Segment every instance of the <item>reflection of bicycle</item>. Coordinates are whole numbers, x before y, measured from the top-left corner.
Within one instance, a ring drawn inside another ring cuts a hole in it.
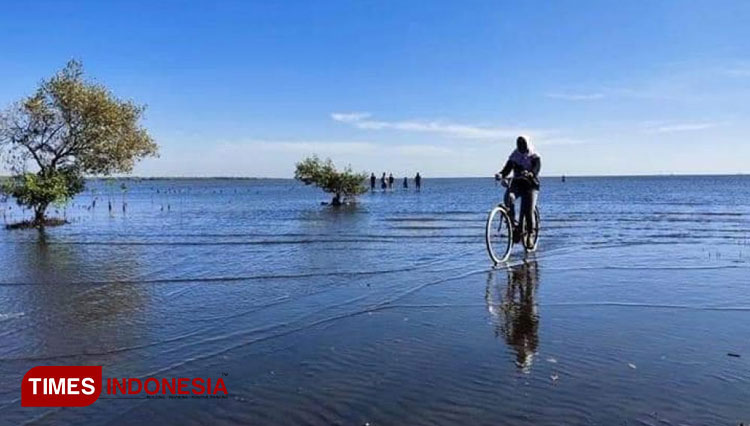
[[[504,339],[506,344],[514,351],[516,356],[515,363],[524,373],[530,371],[539,346],[539,324],[540,318],[536,298],[536,294],[539,283],[539,271],[537,262],[533,260],[511,268],[507,268],[507,281],[498,275],[501,271],[493,268],[488,273],[485,299],[496,337]]]
[[[539,238],[540,216],[538,206],[535,206],[534,213],[534,226],[532,230],[527,229],[524,211],[520,211],[520,218],[518,227],[514,230],[512,216],[515,213],[509,209],[504,203],[500,203],[490,211],[486,224],[486,245],[488,253],[492,261],[496,264],[506,261],[510,254],[514,241],[518,242],[519,240],[523,243],[524,247],[527,252],[532,252],[536,250]],[[503,180],[503,185],[510,189],[510,182]]]

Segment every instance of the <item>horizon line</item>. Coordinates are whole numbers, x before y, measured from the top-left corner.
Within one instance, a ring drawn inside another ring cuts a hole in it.
[[[741,176],[750,175],[750,172],[738,172],[734,173],[659,173],[627,174],[562,174],[542,175],[541,178],[576,178],[622,177],[706,177]],[[161,179],[165,180],[170,179],[208,179],[265,180],[295,180],[294,177],[245,176],[212,176],[208,175],[186,176],[150,176],[128,175],[106,177],[102,176],[88,176],[84,179],[98,180],[111,179],[139,179],[156,180]],[[423,175],[422,178],[435,179],[466,179],[491,178],[494,176],[436,176],[432,177]],[[11,177],[11,175],[0,175],[0,179]],[[400,179],[405,176],[399,176]]]

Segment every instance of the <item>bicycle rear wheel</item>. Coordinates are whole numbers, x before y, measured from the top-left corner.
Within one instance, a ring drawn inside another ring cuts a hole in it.
[[[538,244],[539,239],[540,221],[540,215],[538,206],[535,206],[534,215],[534,227],[532,230],[531,241],[528,241],[525,234],[523,240],[524,247],[527,252],[531,252],[536,251]],[[533,244],[528,244],[530,242]]]
[[[512,245],[512,223],[505,209],[501,206],[497,206],[490,211],[486,225],[486,246],[490,259],[496,264],[506,261],[510,253]]]

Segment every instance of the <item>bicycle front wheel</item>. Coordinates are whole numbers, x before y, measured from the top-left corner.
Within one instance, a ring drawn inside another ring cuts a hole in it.
[[[486,225],[486,246],[490,258],[496,265],[508,259],[512,245],[512,223],[505,209],[498,205],[490,211]]]

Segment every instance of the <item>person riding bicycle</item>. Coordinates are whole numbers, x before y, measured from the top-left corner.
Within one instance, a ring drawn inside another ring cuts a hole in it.
[[[509,157],[502,170],[496,175],[496,179],[506,179],[512,171],[513,179],[505,195],[505,204],[511,212],[511,218],[514,222],[514,228],[521,224],[516,219],[514,204],[516,198],[521,197],[521,211],[519,215],[523,217],[527,229],[534,229],[534,212],[540,187],[539,174],[541,166],[541,157],[535,150],[529,138],[525,136],[519,136],[516,141],[516,148]],[[520,232],[514,232],[517,242],[520,241]],[[530,239],[534,237],[529,233],[526,237]]]

